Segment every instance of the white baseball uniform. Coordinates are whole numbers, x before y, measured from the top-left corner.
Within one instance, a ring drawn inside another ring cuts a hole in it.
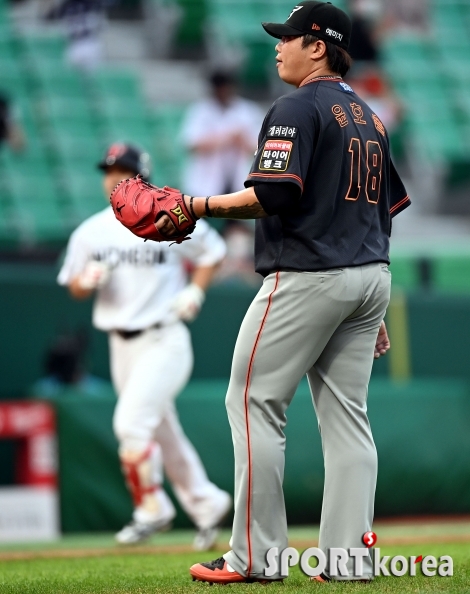
[[[106,263],[110,268],[109,280],[97,290],[93,313],[94,327],[109,333],[111,376],[118,398],[113,421],[114,430],[119,442],[121,461],[125,452],[132,452],[141,466],[152,475],[152,484],[135,499],[134,521],[150,522],[173,519],[175,512],[172,503],[162,488],[162,461],[180,504],[200,530],[210,527],[219,508],[226,506],[228,495],[210,482],[198,455],[181,428],[173,401],[190,378],[193,362],[189,330],[178,318],[172,305],[187,283],[187,263],[197,266],[211,266],[221,261],[225,254],[224,240],[204,221],[199,221],[191,239],[180,244],[145,242],[131,233],[115,219],[112,208],[108,207],[82,223],[71,236],[64,263],[58,277],[59,284],[67,285],[84,271],[90,260]],[[127,474],[128,484],[138,479],[133,471]]]
[[[199,102],[190,107],[186,115],[181,132],[181,140],[184,146],[189,148],[201,141],[216,137],[224,137],[230,134],[240,133],[253,144],[253,153],[257,145],[259,129],[263,120],[264,114],[256,103],[237,96],[227,106],[223,106],[216,100],[210,97]],[[184,172],[184,187],[186,192],[193,195],[214,195],[243,189],[247,171],[250,170],[252,155],[236,146],[229,145],[207,153],[189,153]]]

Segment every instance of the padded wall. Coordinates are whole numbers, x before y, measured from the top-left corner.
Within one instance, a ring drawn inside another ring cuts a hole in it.
[[[369,414],[379,457],[379,474],[376,505],[377,516],[415,514],[470,513],[470,433],[468,429],[470,417],[470,395],[466,383],[449,380],[424,380],[401,384],[394,384],[385,380],[373,380],[370,387],[369,400]],[[120,471],[111,424],[114,399],[111,393],[98,397],[65,396],[56,400],[56,409],[58,413],[62,526],[65,532],[117,529],[130,518],[131,506]],[[306,382],[302,383],[287,413],[288,422],[285,431],[287,438],[285,479],[284,484],[289,521],[295,524],[319,521],[323,484],[323,465],[319,433]],[[187,434],[198,450],[211,480],[233,493],[233,450],[224,401],[227,381],[193,381],[176,401],[181,420]],[[190,522],[180,510],[175,526],[189,526]]]

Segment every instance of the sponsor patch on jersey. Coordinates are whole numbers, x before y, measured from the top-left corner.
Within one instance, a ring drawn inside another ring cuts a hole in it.
[[[346,92],[354,93],[352,92],[354,92],[352,88],[346,83],[344,82],[340,82],[339,84],[343,89]]]
[[[283,141],[267,140],[261,153],[259,164],[259,171],[286,171],[293,145],[293,143],[289,141]]]
[[[267,136],[269,138],[287,138],[291,139],[296,138],[298,132],[298,128],[296,127],[281,125],[274,126],[270,126],[268,129]]]

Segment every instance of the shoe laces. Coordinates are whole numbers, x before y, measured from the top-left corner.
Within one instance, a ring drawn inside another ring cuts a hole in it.
[[[224,566],[225,561],[224,557],[221,557],[217,559],[206,563],[200,563],[207,568],[212,570],[213,571],[216,569],[222,570]]]

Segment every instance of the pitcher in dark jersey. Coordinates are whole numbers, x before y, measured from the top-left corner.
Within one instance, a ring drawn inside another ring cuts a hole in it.
[[[286,410],[302,378],[307,375],[321,434],[325,467],[325,481],[319,546],[326,555],[331,548],[362,549],[366,556],[356,565],[350,557],[337,574],[328,562],[317,580],[372,580],[373,564],[361,538],[372,529],[377,466],[376,452],[366,412],[367,390],[374,358],[386,353],[390,345],[383,320],[390,296],[389,249],[391,218],[411,203],[390,159],[389,138],[381,121],[342,79],[352,63],[347,52],[351,26],[347,15],[329,3],[305,1],[294,7],[285,24],[262,23],[267,32],[280,40],[276,46],[278,75],[297,89],[276,101],[267,114],[245,190],[229,195],[193,198],[195,215],[229,218],[256,218],[256,268],[264,277],[264,283],[247,312],[237,340],[226,402],[232,432],[235,455],[235,513],[230,551],[215,561],[193,565],[190,572],[194,580],[220,583],[281,580],[281,571],[265,557],[275,546],[279,554],[288,546],[283,486]],[[169,230],[167,219],[161,218],[156,226]]]
[[[259,147],[246,186],[254,185],[258,199],[269,216],[258,221],[256,232],[256,270],[264,276],[275,270],[313,271],[378,262],[389,263],[390,217],[410,204],[405,190],[390,159],[388,136],[381,121],[339,76],[312,76],[294,92],[277,100],[267,114],[259,136]],[[288,185],[287,191],[294,196],[286,209],[271,200],[271,186],[260,187],[263,183]]]

